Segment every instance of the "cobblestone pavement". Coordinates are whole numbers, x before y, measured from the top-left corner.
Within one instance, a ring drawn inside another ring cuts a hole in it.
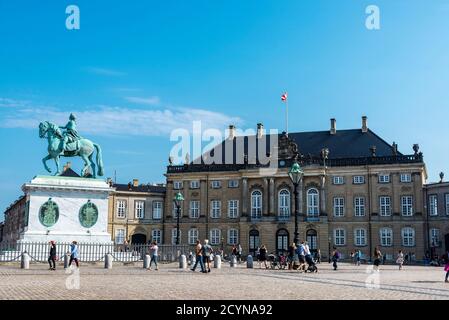
[[[442,267],[405,266],[401,272],[393,265],[381,266],[380,273],[372,273],[368,265],[356,266],[341,263],[338,271],[334,271],[328,263],[319,264],[319,273],[300,273],[296,271],[260,269],[256,263],[254,269],[249,269],[243,264],[231,269],[227,264],[223,264],[221,269],[212,269],[211,273],[205,274],[177,268],[177,264],[161,264],[159,271],[144,270],[139,264],[125,266],[114,263],[113,269],[104,269],[102,265],[81,265],[79,275],[79,289],[77,289],[76,274],[68,274],[60,265],[57,271],[48,271],[46,264],[32,264],[29,270],[21,270],[18,264],[10,265],[0,265],[0,299],[176,299],[218,299],[227,300],[250,299],[286,299],[290,300],[313,299],[326,299],[337,300],[362,299],[449,299],[449,283],[444,283],[445,272]]]

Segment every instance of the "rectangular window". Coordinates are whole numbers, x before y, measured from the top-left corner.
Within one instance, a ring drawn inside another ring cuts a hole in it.
[[[438,215],[438,202],[437,195],[430,195],[429,198],[429,215],[434,216]]]
[[[238,216],[238,209],[239,201],[237,200],[229,200],[228,203],[228,217],[231,218],[237,218]]]
[[[340,217],[344,216],[344,198],[342,197],[337,197],[333,199],[334,207],[333,205],[334,216],[336,217]]]
[[[138,219],[142,219],[144,218],[144,214],[145,202],[143,201],[136,200],[135,203],[135,218]]]
[[[440,234],[439,229],[436,229],[434,228],[430,230],[430,235],[429,233],[430,239],[430,243],[432,247],[438,247],[441,245],[439,244],[440,238]]]
[[[402,196],[401,199],[401,212],[403,216],[412,216],[413,212],[413,197],[411,196]]]
[[[228,232],[228,244],[232,245],[236,245],[238,242],[238,230],[236,229],[229,229]]]
[[[353,179],[353,183],[356,184],[364,184],[365,182],[365,177],[363,176],[354,176]]]
[[[195,244],[198,239],[198,229],[194,228],[195,229],[190,229],[188,232],[188,243],[192,245]]]
[[[364,229],[355,229],[354,235],[355,239],[355,245],[358,246],[365,246],[366,244],[366,230]]]
[[[333,184],[338,185],[344,184],[344,180],[343,176],[334,176],[333,179]]]
[[[355,197],[354,200],[354,211],[355,216],[359,217],[361,216],[365,216],[365,198],[363,197]]]
[[[382,228],[380,230],[381,246],[387,247],[388,246],[392,246],[393,240],[393,238],[392,229],[388,228]]]
[[[117,203],[117,217],[120,218],[125,218],[126,214],[126,201],[124,200],[118,200]]]
[[[199,218],[199,216],[200,202],[197,200],[192,200],[194,201],[190,201],[190,210],[189,214],[190,218]]]
[[[407,183],[411,182],[411,174],[409,173],[401,173],[400,176],[400,182],[403,183]]]
[[[380,215],[383,216],[390,216],[391,214],[391,198],[388,196],[382,196],[379,198],[380,206]]]
[[[174,181],[173,183],[173,187],[175,190],[179,190],[183,188],[183,184],[182,181]]]
[[[210,232],[210,239],[211,245],[218,245],[220,242],[221,235],[221,231],[218,229],[212,229]]]
[[[159,229],[153,229],[152,232],[152,241],[156,241],[158,244],[162,243],[162,241],[161,230]]]
[[[220,218],[221,214],[221,201],[217,200],[212,200],[211,203],[211,212],[210,214],[211,218]]]
[[[190,181],[190,189],[196,189],[200,188],[200,181],[196,180],[192,180],[194,181]]]
[[[380,174],[378,177],[379,184],[380,183],[389,183],[390,181],[390,175],[388,174]]]
[[[211,187],[215,189],[220,188],[221,188],[221,181],[219,180],[213,180],[211,183]]]
[[[162,210],[163,202],[159,201],[153,201],[153,214],[152,212],[153,219],[161,219],[162,217]]]
[[[445,194],[445,205],[446,215],[449,215],[449,194]]]
[[[115,243],[118,244],[123,244],[125,239],[125,230],[123,229],[116,229],[115,236]]]
[[[407,227],[402,230],[402,245],[408,247],[415,246],[415,234],[414,229],[410,228]]]
[[[231,188],[238,188],[239,184],[239,181],[237,180],[229,180],[228,183],[228,187]]]
[[[335,245],[340,246],[346,245],[345,244],[345,230],[343,229],[335,229],[334,232],[334,241]]]

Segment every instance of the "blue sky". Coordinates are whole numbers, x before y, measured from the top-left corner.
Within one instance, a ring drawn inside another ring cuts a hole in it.
[[[70,112],[78,114],[80,134],[102,145],[107,178],[117,173],[117,181],[125,183],[136,177],[143,182],[163,182],[168,155],[174,143],[169,140],[170,131],[178,127],[191,128],[193,120],[202,120],[203,126],[225,129],[231,122],[242,128],[254,128],[259,121],[267,128],[284,129],[284,110],[279,98],[284,89],[289,91],[290,131],[328,130],[331,117],[337,118],[337,128],[360,128],[361,115],[367,115],[369,127],[391,144],[394,140],[402,153],[412,153],[412,143],[420,143],[431,181],[437,180],[438,172],[448,170],[449,146],[445,121],[449,114],[449,37],[449,1],[378,0],[304,1],[245,0],[139,1],[112,3],[108,1],[43,1],[33,4],[26,0],[0,2],[0,176],[0,208],[4,209],[21,194],[20,186],[35,175],[45,173],[41,160],[46,154],[46,141],[39,139],[37,126],[40,120],[49,120],[64,125]],[[81,29],[68,31],[65,27],[65,8],[71,4],[79,5],[81,15]],[[381,29],[374,31],[365,28],[366,8],[370,3],[380,7]],[[81,161],[73,160],[75,169],[80,171]]]

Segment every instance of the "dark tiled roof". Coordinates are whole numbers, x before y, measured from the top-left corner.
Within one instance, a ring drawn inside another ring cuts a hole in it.
[[[59,176],[68,177],[80,177],[80,175],[79,175],[74,171],[70,168],[68,168]]]
[[[136,187],[131,183],[129,184],[113,184],[112,186],[116,188],[117,191],[136,192],[146,192],[161,193],[161,194],[166,192],[166,187],[164,186],[144,184],[139,185]]]

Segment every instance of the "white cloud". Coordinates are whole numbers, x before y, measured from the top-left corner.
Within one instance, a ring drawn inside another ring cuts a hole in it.
[[[6,98],[1,98],[0,96],[0,107],[24,107],[30,102],[28,101],[22,100],[18,100]]]
[[[102,68],[94,67],[89,67],[85,68],[87,72],[94,74],[108,76],[122,76],[126,75],[126,73],[119,71],[111,69]]]
[[[154,97],[145,98],[137,97],[125,97],[124,99],[130,102],[138,104],[151,105],[158,105],[160,102],[160,98],[156,96],[152,96]]]
[[[173,130],[181,128],[191,131],[192,129],[193,121],[201,121],[202,129],[215,128],[222,131],[231,123],[236,124],[242,123],[241,119],[237,117],[232,117],[222,113],[196,108],[162,108],[158,110],[144,110],[120,107],[102,106],[95,106],[88,110],[72,110],[77,118],[78,129],[81,135],[86,135],[90,134],[108,136],[158,136],[169,135]],[[30,108],[15,109],[14,113],[6,115],[0,123],[0,127],[7,128],[14,128],[37,129],[40,122],[47,120],[60,125],[66,125],[70,111],[60,111],[53,108],[45,107],[28,107]]]

